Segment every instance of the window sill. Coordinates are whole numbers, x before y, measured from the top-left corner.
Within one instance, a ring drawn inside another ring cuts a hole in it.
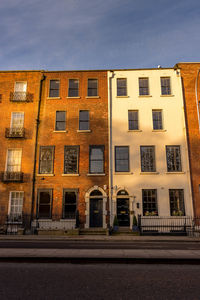
[[[61,97],[47,97],[47,99],[61,99]]]
[[[114,172],[114,175],[132,175],[134,173],[132,172]]]
[[[140,172],[140,175],[158,175],[160,173],[158,172]]]
[[[69,131],[65,130],[61,131],[62,130],[58,131],[60,130],[55,130],[52,132],[57,133],[67,133]]]
[[[91,174],[93,173],[89,173],[89,174],[86,175],[89,176],[105,176],[107,174],[103,173],[97,173]]]
[[[80,174],[62,174],[63,177],[75,177],[80,176]]]
[[[80,96],[72,97],[67,96],[66,98],[69,99],[80,99],[81,97]]]
[[[140,95],[137,97],[142,98],[148,98],[153,96],[151,95]]]
[[[77,130],[78,133],[90,133],[92,131],[90,130]]]
[[[160,95],[160,97],[173,97],[175,96],[171,94],[169,95]]]
[[[52,177],[56,175],[54,174],[38,174],[35,176],[42,177]]]
[[[153,129],[152,132],[166,132],[168,130],[162,129]]]
[[[96,98],[97,99],[101,97],[99,96],[86,96],[85,98],[89,99],[92,98]]]
[[[126,132],[142,132],[142,130],[138,130],[140,129],[136,130],[129,130]]]
[[[125,95],[123,96],[116,96],[116,98],[129,98],[129,96]]]
[[[181,171],[180,172],[176,171],[174,172],[165,172],[165,174],[185,174],[185,172]]]

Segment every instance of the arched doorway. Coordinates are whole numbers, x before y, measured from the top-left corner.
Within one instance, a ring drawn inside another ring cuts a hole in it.
[[[119,226],[124,226],[129,227],[130,225],[129,207],[129,196],[126,190],[120,190],[117,194],[117,218],[118,220]]]
[[[90,194],[89,199],[90,197],[90,227],[102,227],[103,223],[103,197],[102,193],[98,190],[93,190]]]

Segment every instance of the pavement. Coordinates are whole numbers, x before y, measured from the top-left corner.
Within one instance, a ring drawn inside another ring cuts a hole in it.
[[[134,263],[150,263],[175,264],[175,263],[182,264],[200,264],[200,249],[183,249],[179,250],[175,249],[170,249],[170,244],[175,243],[182,244],[187,243],[191,246],[195,244],[200,246],[200,238],[195,238],[184,236],[183,237],[177,236],[133,236],[129,235],[111,236],[96,236],[92,235],[76,236],[57,236],[19,235],[0,235],[0,243],[4,241],[22,241],[26,242],[37,241],[55,241],[55,248],[51,249],[45,248],[40,249],[36,248],[14,248],[10,247],[4,248],[0,248],[0,261],[14,261],[23,262],[27,261],[56,262],[60,261],[74,263]],[[66,249],[68,248],[62,249],[56,248],[56,241],[72,241],[77,243],[87,241],[101,241],[106,243],[113,242],[121,242],[122,246],[121,249]],[[159,249],[140,249],[139,245],[144,242],[148,244],[148,242],[159,244]],[[136,243],[138,245],[137,249],[127,249],[123,248],[123,242]],[[169,249],[162,249],[162,244],[167,243],[169,244]]]

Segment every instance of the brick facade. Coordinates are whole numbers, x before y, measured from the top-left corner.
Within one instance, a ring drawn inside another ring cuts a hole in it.
[[[198,78],[197,86],[197,90],[198,100],[196,98],[196,83],[198,71],[200,70],[200,63],[180,63],[176,66],[181,69],[181,73],[183,85],[184,92],[185,108],[186,121],[187,127],[187,131],[189,150],[190,167],[192,186],[193,195],[194,213],[196,216],[200,216],[200,188],[199,190],[200,182],[200,158],[199,160],[200,152],[200,136],[198,114],[197,101],[200,101],[200,78]]]
[[[95,186],[102,189],[108,186],[108,116],[107,73],[104,71],[77,71],[67,72],[48,72],[44,73],[45,77],[43,88],[40,116],[39,134],[37,154],[35,197],[35,214],[37,210],[38,200],[38,192],[42,189],[52,189],[53,194],[52,201],[52,214],[53,218],[62,218],[63,210],[63,195],[64,189],[74,189],[78,191],[77,207],[79,211],[81,227],[86,226],[86,215],[90,215],[88,209],[86,208],[85,195],[88,190]],[[89,174],[89,145],[104,145],[104,174],[94,175]],[[79,146],[79,169],[78,176],[64,174],[64,146]],[[54,146],[54,151],[53,174],[39,174],[39,159],[41,146]],[[89,110],[89,127],[90,131],[79,131],[79,110]],[[56,111],[66,111],[66,131],[55,131]],[[88,78],[93,78],[98,80],[98,97],[87,97],[87,85]],[[69,79],[79,79],[79,97],[68,98],[68,89]],[[50,80],[56,80],[60,81],[60,86],[59,97],[49,97]],[[108,211],[108,200],[105,207]]]
[[[4,217],[8,214],[9,208],[9,202],[10,192],[15,191],[19,191],[24,192],[23,205],[23,212],[27,214],[31,214],[33,167],[35,144],[35,134],[36,122],[38,106],[41,72],[37,71],[13,71],[3,72],[0,72],[0,93],[1,97],[0,108],[1,113],[0,122],[1,126],[0,127],[0,170],[1,174],[0,189],[0,215]],[[22,149],[21,170],[24,174],[23,178],[23,182],[14,182],[10,180],[5,183],[4,176],[6,169],[7,155],[8,149]],[[9,131],[11,124],[11,118],[12,112],[24,112],[24,118],[25,138],[5,137],[5,133],[6,127],[9,133]],[[12,101],[16,82],[25,82],[27,85],[26,95],[16,101]]]

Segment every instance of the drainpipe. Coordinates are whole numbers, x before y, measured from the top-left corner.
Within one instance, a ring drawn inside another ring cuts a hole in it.
[[[111,69],[110,73],[112,73],[112,76],[109,77],[108,85],[109,95],[109,107],[108,105],[109,113],[109,125],[108,123],[109,129],[109,200],[110,216],[109,220],[110,226],[112,226],[111,221],[112,211],[112,207],[113,189],[113,161],[112,142],[112,79],[113,79],[115,75],[113,71]]]
[[[42,91],[43,83],[46,78],[44,74],[42,73],[40,81],[39,98],[38,105],[38,109],[36,123],[36,128],[35,145],[34,157],[33,174],[32,192],[32,201],[31,212],[30,227],[31,229],[31,224],[33,220],[34,213],[35,197],[35,177],[36,169],[37,153],[38,135],[40,119],[40,112],[42,96]]]
[[[198,82],[200,70],[200,68],[197,73],[197,75],[195,85],[195,90],[196,98],[197,112],[198,121],[199,127],[199,133],[200,131],[200,118],[199,113],[200,115],[199,108],[198,93]]]

